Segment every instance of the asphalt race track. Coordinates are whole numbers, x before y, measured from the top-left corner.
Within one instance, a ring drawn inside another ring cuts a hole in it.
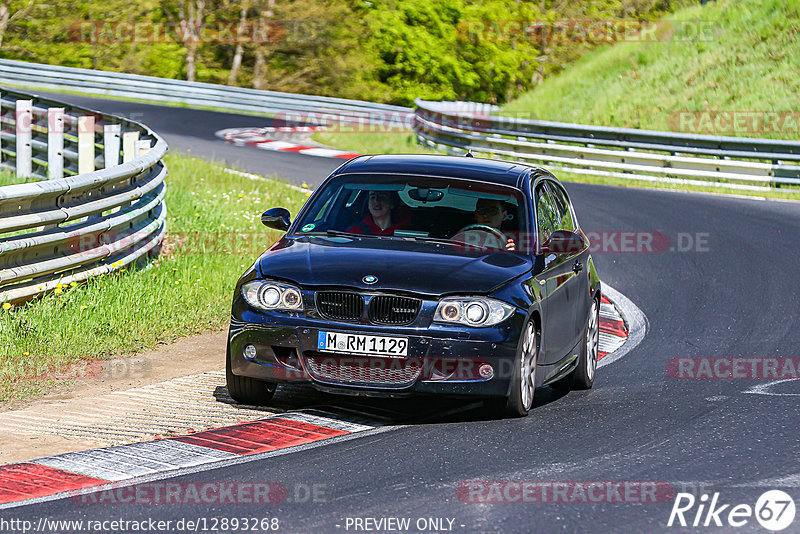
[[[633,301],[646,315],[650,325],[643,341],[625,357],[600,369],[593,391],[562,394],[546,388],[537,392],[536,409],[525,419],[491,420],[476,408],[467,405],[436,418],[429,399],[426,418],[415,417],[414,401],[372,402],[374,410],[397,409],[399,426],[278,456],[172,478],[169,482],[280,482],[290,489],[289,499],[277,504],[178,505],[80,504],[69,498],[11,509],[3,516],[25,519],[156,519],[256,517],[279,518],[281,532],[354,532],[353,518],[409,517],[413,526],[418,518],[451,518],[454,532],[646,532],[678,530],[667,525],[676,492],[687,491],[698,495],[719,493],[719,503],[755,505],[757,497],[768,489],[782,489],[797,499],[800,494],[800,462],[798,432],[800,381],[788,381],[769,388],[770,395],[747,393],[765,380],[735,379],[675,379],[666,372],[670,359],[682,357],[773,358],[799,356],[800,292],[797,288],[800,224],[800,204],[567,183],[583,227],[613,244],[614,232],[659,232],[669,236],[671,247],[659,252],[596,252],[595,259],[601,278]],[[139,119],[164,136],[174,149],[223,158],[250,171],[316,184],[341,161],[227,146],[213,138],[213,132],[225,127],[266,125],[266,119],[63,96],[66,100],[117,113],[142,113]],[[473,503],[457,490],[466,481],[662,482],[674,491],[660,502],[635,503],[635,496],[595,504],[566,498],[555,502]],[[309,500],[293,496],[292,488],[316,487],[325,494]],[[764,531],[754,517],[736,532]],[[341,405],[369,407],[370,402],[345,398]],[[724,529],[700,527],[681,531],[731,531],[727,524]],[[800,532],[797,520],[786,532]],[[697,506],[686,517],[693,521]]]
[[[281,152],[265,155],[261,151],[248,147],[240,147],[224,143],[214,135],[216,131],[225,128],[263,127],[272,125],[272,119],[268,118],[219,112],[100,99],[73,95],[30,90],[34,93],[68,103],[122,116],[145,124],[164,138],[173,152],[188,153],[195,156],[214,160],[240,170],[265,176],[277,176],[286,180],[316,186],[331,172],[344,162],[340,159],[331,159]]]

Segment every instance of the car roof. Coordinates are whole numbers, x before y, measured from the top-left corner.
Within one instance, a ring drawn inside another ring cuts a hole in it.
[[[499,160],[439,155],[408,155],[394,154],[392,155],[380,155],[362,156],[349,161],[337,170],[336,175],[356,173],[380,173],[426,175],[442,177],[462,178],[515,187],[519,187],[520,178],[530,171],[547,172],[537,168],[523,164]]]

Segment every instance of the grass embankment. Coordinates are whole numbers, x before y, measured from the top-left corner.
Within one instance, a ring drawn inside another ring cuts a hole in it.
[[[587,54],[575,64],[504,107],[501,113],[513,116],[589,124],[661,130],[679,130],[681,125],[677,114],[684,111],[694,112],[727,111],[741,112],[800,111],[800,78],[796,74],[800,69],[800,4],[783,0],[720,0],[706,5],[688,8],[666,18],[670,21],[685,21],[674,25],[676,32],[668,41],[649,43],[625,43],[600,48]],[[756,132],[749,122],[744,120],[726,130],[725,122],[705,133],[791,139],[800,139],[800,123],[773,132],[767,123]],[[696,120],[694,126],[698,129],[709,124]],[[684,120],[684,131],[693,125]],[[699,38],[694,35],[701,30],[702,34]]]
[[[80,369],[92,360],[129,355],[184,336],[222,327],[228,322],[233,287],[239,276],[280,234],[266,229],[260,224],[260,214],[270,206],[284,206],[295,214],[308,196],[281,182],[252,180],[227,173],[219,165],[187,157],[171,155],[166,158],[169,171],[167,182],[168,234],[161,256],[148,266],[103,276],[73,287],[66,287],[22,305],[0,310],[0,402],[43,394],[64,379],[81,373]],[[0,183],[8,183],[13,180],[5,173]]]
[[[783,0],[720,0],[703,6],[694,6],[666,16],[658,28],[661,41],[624,43],[600,47],[503,108],[501,114],[517,117],[588,124],[719,135],[790,139],[800,139],[800,77],[795,75],[800,69],[800,5]],[[737,194],[761,197],[799,199],[796,187],[765,191],[744,191],[735,189],[681,184],[666,184],[555,171],[563,180],[652,188]],[[367,136],[356,141],[351,133],[317,135],[320,142],[347,149],[368,153],[391,152],[422,152],[422,148],[414,149],[405,137],[395,134]],[[727,121],[720,112],[735,112],[738,121]],[[675,32],[668,40],[669,30],[674,27]]]
[[[791,74],[800,71],[800,5],[780,0],[723,0],[685,9],[667,17],[676,31],[668,41],[649,43],[625,43],[602,47],[587,54],[574,65],[503,108],[501,114],[518,117],[588,124],[718,135],[789,139],[800,139],[800,78]],[[667,189],[728,193],[800,200],[797,188],[789,187],[767,191],[744,191],[730,188],[639,182],[616,178],[560,173],[567,180]]]

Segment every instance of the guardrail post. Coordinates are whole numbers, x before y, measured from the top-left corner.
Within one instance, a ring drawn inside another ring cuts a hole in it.
[[[78,174],[83,174],[95,171],[95,118],[92,116],[80,116],[78,119]]]
[[[32,176],[32,100],[16,100],[16,144],[15,148],[16,158],[16,176],[24,178]]]
[[[64,136],[64,108],[48,108],[48,178],[50,180],[63,178],[64,158],[63,159]]]
[[[117,124],[104,125],[104,167],[107,168],[119,165],[120,153],[120,147],[121,125]]]
[[[146,140],[140,140],[136,141],[135,145],[136,149],[135,152],[137,158],[145,154],[150,150],[151,146],[150,140],[144,139]]]
[[[136,143],[139,138],[139,132],[123,132],[123,163],[126,163],[136,158]]]

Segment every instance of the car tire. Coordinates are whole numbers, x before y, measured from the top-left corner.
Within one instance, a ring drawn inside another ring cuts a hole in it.
[[[599,304],[597,299],[592,299],[592,303],[584,331],[583,339],[576,367],[570,375],[552,384],[555,389],[564,390],[587,390],[592,388],[596,372],[598,360],[599,336]]]
[[[525,417],[532,408],[536,384],[536,372],[539,350],[539,333],[534,321],[528,321],[523,330],[515,359],[511,383],[511,390],[508,398],[492,399],[486,403],[498,415],[504,415],[514,417]]]
[[[277,384],[249,377],[241,376],[232,373],[230,353],[229,350],[226,359],[226,383],[229,396],[239,403],[243,404],[260,406],[268,404],[272,399],[276,389]]]

